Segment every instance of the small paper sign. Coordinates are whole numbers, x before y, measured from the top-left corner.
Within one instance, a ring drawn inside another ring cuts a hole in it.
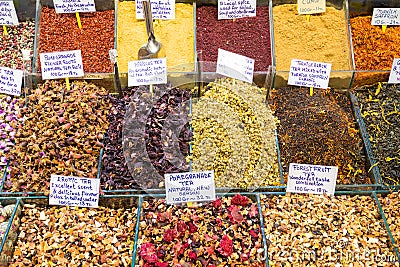
[[[153,59],[149,59],[133,61],[128,61],[128,86],[134,86],[156,84],[163,84],[167,83],[167,69],[166,58],[155,58]]]
[[[2,1],[0,0],[0,25],[17,25],[19,24],[18,19],[14,5],[13,1],[7,0],[9,1]]]
[[[292,59],[291,64],[290,70],[289,74],[288,85],[302,86],[307,87],[320,88],[324,88],[324,89],[328,88],[329,80],[331,69],[332,64],[319,62],[309,61],[304,60]]]
[[[65,13],[86,12],[94,12],[96,11],[95,4],[94,0],[72,0],[74,1],[68,0],[53,0],[54,5],[56,13]]]
[[[394,58],[392,65],[392,68],[390,74],[388,83],[400,83],[400,58]]]
[[[326,12],[326,0],[299,0],[297,1],[298,9],[298,13],[301,14],[310,14],[321,13]]]
[[[40,57],[42,76],[43,79],[55,79],[71,77],[80,77],[84,76],[82,61],[81,50],[72,50],[70,51],[55,52],[45,53],[40,53]]]
[[[287,188],[286,192],[299,193],[322,194],[334,195],[338,170],[338,167],[334,166],[327,166],[315,165],[301,164],[289,163],[289,172],[288,177]]]
[[[256,16],[256,0],[218,0],[218,20],[225,19],[230,19],[248,17],[252,17]]]
[[[153,0],[149,2],[151,2],[152,18],[155,19],[175,19],[175,0]],[[136,0],[136,19],[144,19],[142,0],[138,0],[137,2]]]
[[[49,201],[49,205],[73,206],[86,207],[90,207],[97,208],[98,206],[100,183],[100,179],[88,178],[77,177],[71,176],[51,175]]]
[[[166,198],[167,204],[172,204],[190,202],[194,202],[211,201],[215,200],[215,190],[214,175],[214,171],[204,171],[202,172],[190,172],[182,173],[164,174],[166,191]]]
[[[244,56],[227,51],[222,49],[218,49],[217,67],[216,72],[217,73],[233,78],[247,82],[252,83],[253,77],[254,68],[254,64],[255,60]]]
[[[21,88],[23,75],[23,71],[21,70],[17,70],[5,67],[0,67],[0,93],[8,94],[9,95],[20,96],[21,92]]]
[[[400,25],[400,8],[374,8],[373,11],[372,19],[371,24],[374,25]]]

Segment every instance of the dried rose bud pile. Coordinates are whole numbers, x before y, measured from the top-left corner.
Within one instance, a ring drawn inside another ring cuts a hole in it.
[[[154,94],[150,93],[149,87],[141,86],[134,89],[134,93],[131,97],[131,101],[125,115],[123,130],[123,142],[124,156],[127,162],[127,165],[134,180],[142,189],[160,188],[164,187],[164,173],[189,172],[189,166],[185,158],[189,152],[189,144],[192,135],[188,125],[190,106],[190,99],[191,95],[189,91],[168,85],[154,85],[152,89]],[[131,183],[129,179],[124,181],[118,181],[118,187],[125,187]],[[106,159],[108,163],[112,160]]]
[[[268,246],[268,258],[271,266],[285,266],[289,262],[291,266],[336,266],[336,262],[347,263],[342,266],[395,266],[396,259],[392,245],[375,201],[371,196],[351,196],[347,195],[335,196],[294,194],[281,196],[261,195],[261,204],[264,218],[265,230]]]
[[[136,208],[125,208],[115,209],[101,206],[95,209],[59,207],[45,207],[25,204],[23,209],[18,239],[12,260],[9,266],[31,266],[35,265],[62,266],[131,266],[136,222]]]
[[[12,163],[11,178],[4,187],[14,192],[27,191],[35,192],[48,190],[48,185],[51,174],[76,176],[92,178],[96,177],[99,154],[104,134],[109,125],[106,117],[110,105],[106,89],[97,87],[96,85],[81,81],[71,82],[71,88],[67,92],[65,83],[58,81],[50,80],[39,86],[28,98],[28,103],[26,107],[20,109],[23,122],[18,124],[15,139],[16,145],[12,152]],[[20,100],[20,107],[25,106],[25,100]]]
[[[1,95],[0,98],[0,165],[5,165],[7,162],[7,154],[14,145],[14,138],[16,133],[15,128],[20,119],[19,115],[20,111],[19,110],[20,108],[18,104],[18,99],[10,96]]]
[[[193,116],[192,125],[193,129],[192,156],[188,158],[193,160],[192,167],[193,171],[214,170],[215,174],[215,182],[217,187],[230,187],[253,188],[263,186],[280,184],[278,162],[275,131],[276,129],[275,120],[271,110],[265,103],[266,90],[244,82],[232,79],[224,78],[209,84],[207,90],[198,102],[194,102],[192,110]]]
[[[260,226],[260,219],[257,204],[247,197],[238,194],[233,197],[223,197],[198,208],[188,208],[166,205],[164,200],[151,199],[143,202],[143,210],[140,220],[138,247],[138,255],[135,263],[141,266],[156,266],[160,267],[175,266],[206,266],[210,267],[223,266],[265,266],[265,259]]]
[[[22,49],[28,50],[32,51],[34,42],[35,30],[35,21],[26,21],[24,22],[20,22],[19,25],[13,26],[6,26],[8,34],[0,34],[0,66],[7,67],[15,69],[24,69],[23,60]]]
[[[399,247],[400,243],[400,194],[399,192],[396,192],[389,194],[386,196],[379,196],[379,200],[380,202],[390,228],[392,234],[398,247]]]

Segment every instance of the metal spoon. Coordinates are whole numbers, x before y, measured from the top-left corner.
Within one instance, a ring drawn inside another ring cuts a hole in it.
[[[161,48],[161,43],[156,40],[154,35],[153,22],[152,16],[151,5],[150,0],[143,0],[143,8],[144,16],[146,24],[146,28],[148,36],[148,42],[139,49],[138,53],[138,57],[139,59],[143,59],[156,58]]]

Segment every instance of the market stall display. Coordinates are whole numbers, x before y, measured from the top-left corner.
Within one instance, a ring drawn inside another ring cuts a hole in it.
[[[175,19],[169,20],[164,20],[156,19],[153,23],[154,33],[157,40],[162,43],[162,49],[160,52],[160,58],[164,55],[167,59],[167,65],[170,71],[188,72],[194,70],[194,24],[193,5],[189,3],[182,3],[176,2]],[[128,73],[128,61],[138,60],[138,52],[141,46],[147,42],[148,38],[146,30],[145,21],[136,19],[136,5],[135,1],[118,1],[117,14],[117,41],[116,46],[118,53],[118,64],[121,73]]]
[[[328,89],[317,90],[311,97],[308,88],[292,87],[279,88],[281,89],[272,90],[270,103],[275,114],[279,120],[278,136],[283,168],[286,180],[290,163],[298,163],[331,166],[339,166],[337,184],[367,184],[374,183],[368,173],[367,164],[368,160],[364,150],[363,141],[359,131],[359,127],[355,119],[349,97],[344,93]]]
[[[261,205],[264,218],[264,223],[268,246],[268,258],[270,266],[283,266],[288,262],[293,266],[325,266],[334,265],[338,262],[344,263],[348,266],[357,266],[356,264],[387,266],[396,266],[397,259],[394,253],[393,246],[390,240],[374,198],[369,195],[348,195],[330,196],[322,195],[292,194],[290,195],[261,195]]]
[[[18,230],[18,237],[12,258],[9,266],[26,266],[46,264],[56,266],[131,266],[135,232],[137,211],[134,200],[132,204],[118,204],[120,199],[114,198],[108,200],[114,202],[115,208],[109,203],[95,209],[51,206],[33,203],[24,203],[21,215],[21,224]]]
[[[80,17],[82,28],[78,28],[76,17],[74,13],[71,14],[65,13],[56,14],[55,9],[42,5],[38,12],[40,19],[37,23],[36,47],[37,49],[36,53],[40,53],[75,50],[81,50],[82,56],[82,61],[84,72],[91,73],[111,73],[113,70],[113,66],[110,61],[109,56],[109,50],[114,48],[114,10],[91,12],[81,14]],[[38,54],[35,54],[35,68],[37,72],[41,72],[40,59]]]
[[[191,124],[193,129],[192,156],[192,171],[214,170],[216,187],[229,188],[256,189],[263,186],[276,186],[281,184],[280,177],[276,141],[276,121],[265,101],[266,90],[238,80],[228,78],[220,78],[207,85],[204,95],[197,101],[193,103]]]
[[[237,195],[218,198],[212,202],[196,208],[173,206],[167,205],[163,199],[150,199],[143,201],[139,229],[138,250],[136,261],[137,266],[170,266],[177,263],[183,266],[226,266],[230,265],[251,266],[265,266],[265,252],[261,232],[259,211],[256,203],[251,196]]]
[[[379,169],[383,184],[387,186],[400,185],[400,137],[399,133],[400,125],[400,111],[398,110],[400,102],[400,86],[394,84],[381,83],[373,85],[357,88],[356,93],[358,103],[360,107],[360,111],[363,121],[365,122],[371,145],[371,147]]]
[[[97,178],[98,160],[104,134],[108,127],[107,116],[110,105],[107,97],[108,93],[105,89],[84,81],[75,81],[71,83],[70,91],[66,89],[66,83],[54,80],[48,80],[37,87],[32,94],[28,96],[28,104],[23,98],[19,101],[21,121],[16,125],[15,145],[11,152],[11,178],[5,182],[5,190],[16,192],[39,192],[48,191],[51,174],[68,175],[92,178]]]
[[[283,1],[287,4],[281,4],[282,1],[272,0],[273,7],[272,11],[274,27],[274,44],[276,63],[276,75],[274,83],[274,87],[282,87],[287,85],[290,67],[292,59],[308,60],[333,64],[329,84],[330,87],[339,88],[349,88],[351,83],[353,72],[353,67],[352,56],[347,19],[347,10],[346,1],[328,1],[327,2],[326,12],[320,14],[312,15],[308,22],[305,15],[299,15],[297,11],[297,6],[291,1]],[[338,2],[340,2],[340,5],[333,5]]]

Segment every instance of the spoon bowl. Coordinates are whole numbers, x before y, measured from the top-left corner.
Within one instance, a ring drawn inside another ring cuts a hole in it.
[[[146,24],[146,28],[148,36],[148,42],[141,47],[138,52],[138,58],[141,59],[157,58],[162,45],[155,39],[153,25],[151,6],[150,0],[143,0],[143,8],[144,16]]]

